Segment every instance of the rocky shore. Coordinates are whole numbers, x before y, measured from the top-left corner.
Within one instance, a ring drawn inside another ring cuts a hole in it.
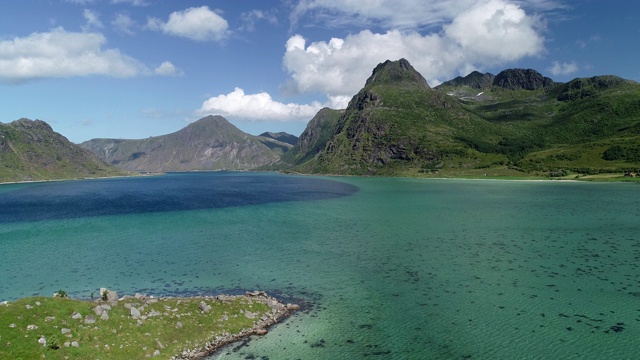
[[[266,334],[271,326],[285,319],[301,307],[296,304],[286,304],[262,291],[248,291],[243,295],[229,295],[174,297],[157,297],[138,294],[119,297],[116,292],[102,287],[98,298],[91,301],[69,299],[62,290],[53,297],[35,297],[0,303],[0,326],[5,332],[1,335],[0,358],[32,358],[49,357],[65,359],[96,357],[111,359],[152,357],[162,359],[203,359],[224,346],[253,335],[261,336]]]
[[[205,297],[202,299],[213,299],[221,301],[231,301],[239,297],[245,297],[255,302],[263,302],[271,308],[271,313],[263,315],[251,328],[243,330],[235,334],[226,333],[217,337],[203,346],[198,348],[184,351],[179,355],[173,357],[172,359],[190,360],[201,359],[211,355],[220,348],[253,335],[257,335],[261,336],[267,334],[268,328],[289,316],[295,311],[300,309],[299,305],[295,304],[284,304],[280,302],[275,298],[268,296],[267,292],[259,291],[247,292],[243,295],[230,296],[228,295],[220,295],[213,297]]]

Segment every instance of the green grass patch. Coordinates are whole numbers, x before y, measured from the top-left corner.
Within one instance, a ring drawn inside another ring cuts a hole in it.
[[[251,328],[266,314],[271,314],[272,310],[266,301],[244,297],[234,297],[224,301],[212,297],[200,298],[131,298],[119,301],[108,312],[108,319],[102,319],[93,309],[102,303],[61,298],[31,297],[0,305],[0,359],[86,359],[90,358],[111,359],[139,359],[151,356],[160,359],[167,359],[185,350],[199,348],[219,336],[238,333],[242,330]],[[140,310],[140,317],[131,316],[130,306]],[[199,304],[203,301],[212,308],[207,311],[202,311]],[[87,316],[95,316],[95,323],[86,323]],[[80,318],[73,318],[73,314],[80,314]]]

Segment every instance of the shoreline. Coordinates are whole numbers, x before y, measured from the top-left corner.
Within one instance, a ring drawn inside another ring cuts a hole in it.
[[[219,295],[214,298],[223,297],[228,299],[233,298],[243,298],[266,303],[272,310],[272,314],[266,314],[249,329],[244,329],[235,334],[224,334],[219,336],[200,347],[189,351],[183,351],[181,354],[171,357],[172,360],[199,360],[210,356],[220,349],[228,345],[239,341],[251,336],[263,336],[267,334],[270,327],[281,322],[290,316],[296,311],[300,309],[299,305],[295,304],[285,304],[261,291],[247,292],[243,295]],[[208,297],[193,297],[196,299]]]
[[[216,295],[173,297],[157,297],[138,294],[119,297],[117,292],[101,287],[99,299],[69,299],[62,290],[51,297],[35,296],[0,302],[0,318],[11,319],[6,325],[8,330],[2,336],[3,341],[8,341],[6,347],[0,348],[0,357],[36,358],[44,355],[49,351],[56,351],[54,358],[82,358],[97,349],[103,358],[139,358],[162,355],[164,359],[198,360],[211,356],[224,347],[252,336],[265,336],[271,327],[283,321],[300,309],[300,305],[282,302],[263,291],[248,291],[240,295]]]

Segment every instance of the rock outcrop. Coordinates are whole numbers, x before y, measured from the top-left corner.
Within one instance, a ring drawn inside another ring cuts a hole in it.
[[[510,90],[536,90],[554,85],[554,81],[547,77],[545,77],[535,70],[531,69],[507,69],[496,75],[493,81],[493,85],[499,87]]]

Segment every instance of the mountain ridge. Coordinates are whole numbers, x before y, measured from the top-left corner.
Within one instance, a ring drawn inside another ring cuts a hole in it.
[[[292,146],[277,140],[254,136],[244,133],[221,116],[215,116],[211,115],[200,119],[173,133],[139,140],[107,139],[92,139],[79,145],[91,151],[106,162],[125,170],[158,172],[173,171],[213,170],[240,170],[251,169],[269,164],[278,160],[280,154]]]

